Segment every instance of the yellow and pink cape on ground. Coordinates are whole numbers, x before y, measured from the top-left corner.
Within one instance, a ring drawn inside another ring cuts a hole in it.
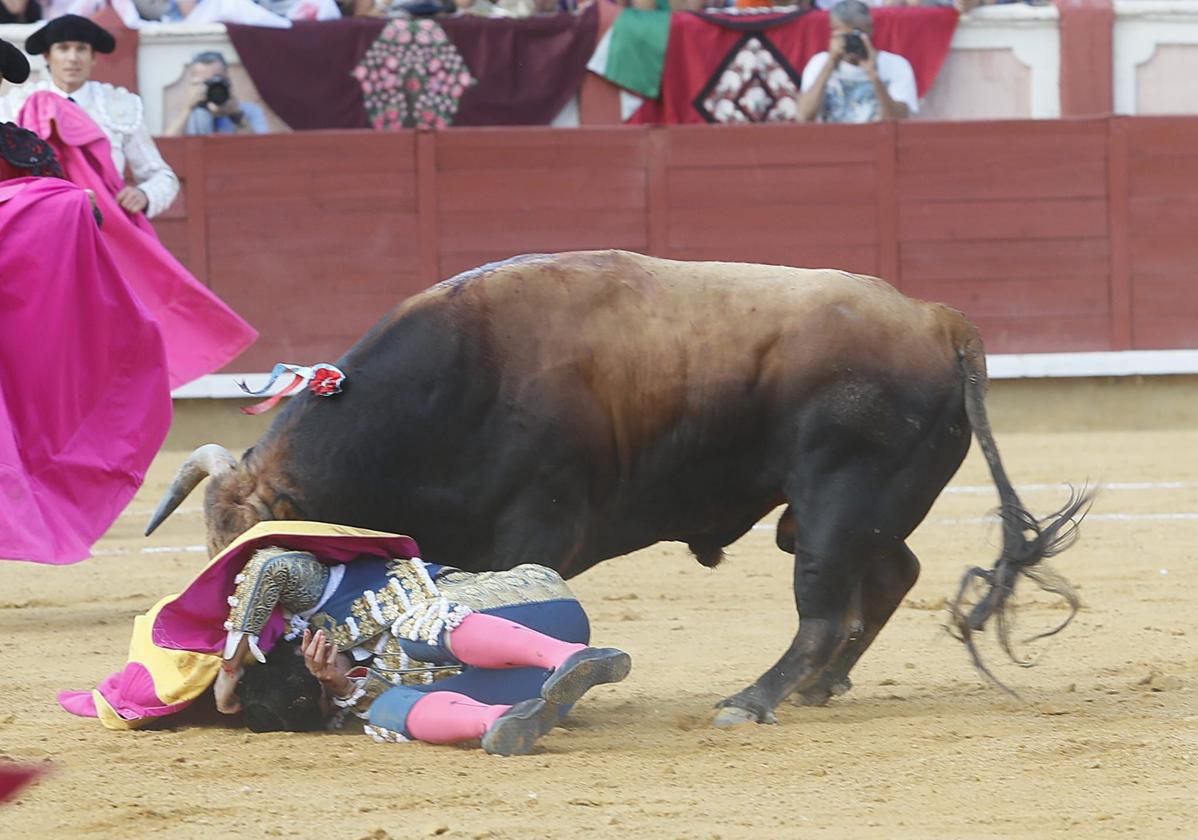
[[[420,555],[415,541],[404,536],[323,523],[295,521],[274,521],[256,524],[215,557],[181,593],[169,596],[135,619],[127,665],[91,691],[63,691],[57,697],[61,706],[73,714],[97,718],[109,729],[133,729],[185,709],[208,689],[217,675],[226,636],[224,625],[229,613],[227,598],[234,592],[236,577],[256,551],[269,545],[312,552],[326,563],[345,563],[364,555],[406,559]],[[281,637],[286,627],[281,608],[276,610],[261,634],[260,646],[265,652]]]

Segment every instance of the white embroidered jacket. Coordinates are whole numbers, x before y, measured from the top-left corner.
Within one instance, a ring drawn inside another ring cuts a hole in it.
[[[151,218],[166,210],[177,196],[179,189],[178,178],[159,153],[145,125],[142,99],[125,88],[89,80],[70,96],[101,128],[109,138],[115,169],[123,175],[127,161],[137,185],[148,197],[147,216]],[[37,91],[49,91],[63,97],[69,96],[49,79],[38,83],[20,86],[0,100],[0,121],[14,121],[26,99]]]

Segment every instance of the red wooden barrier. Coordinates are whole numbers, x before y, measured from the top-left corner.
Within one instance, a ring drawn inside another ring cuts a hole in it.
[[[1110,261],[1107,222],[1106,121],[1053,121],[1000,126],[972,123],[905,125],[900,132],[898,194],[901,252],[899,286],[906,292],[922,298],[946,302],[966,312],[983,333],[989,349],[1000,352],[1112,349],[1109,295]]]
[[[167,246],[260,329],[263,338],[230,368],[261,371],[277,361],[310,362],[333,359],[399,300],[461,270],[519,253],[615,247],[680,259],[742,260],[840,268],[882,275],[910,294],[955,305],[979,325],[992,352],[1198,347],[1198,296],[1186,293],[1198,263],[1198,240],[1187,229],[1198,208],[1198,118],[1106,118],[1089,120],[886,124],[865,126],[631,127],[584,129],[458,129],[429,135],[328,132],[164,140],[160,144],[184,181],[184,198],[156,225]]]
[[[1195,279],[1198,275],[1198,241],[1192,225],[1198,214],[1198,119],[1161,118],[1125,120],[1126,141],[1124,151],[1128,182],[1126,206],[1130,280],[1130,328],[1133,346],[1147,348],[1198,347],[1198,296],[1195,292]]]

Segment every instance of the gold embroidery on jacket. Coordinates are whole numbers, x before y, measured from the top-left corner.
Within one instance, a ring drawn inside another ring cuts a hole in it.
[[[276,605],[281,605],[288,611],[298,613],[313,607],[318,603],[329,578],[330,570],[310,553],[270,547],[258,550],[235,579],[236,587],[233,595],[228,599],[231,609],[225,628],[231,631],[242,631],[256,636],[260,635]]]
[[[349,616],[341,623],[323,610],[310,617],[312,631],[323,630],[344,652],[358,648],[369,652],[375,667],[393,684],[414,685],[426,684],[460,672],[412,659],[402,650],[401,639],[439,646],[443,630],[454,628],[472,611],[513,605],[574,598],[573,594],[556,571],[534,564],[525,564],[507,571],[474,573],[450,569],[433,582],[421,560],[392,560],[387,569],[388,583],[379,589],[366,591],[352,602]]]

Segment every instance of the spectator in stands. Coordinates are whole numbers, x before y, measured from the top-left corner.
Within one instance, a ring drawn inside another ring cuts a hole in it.
[[[562,0],[454,0],[455,14],[488,17],[506,17],[523,18],[538,15],[554,15],[569,10],[569,6]]]
[[[115,48],[115,40],[109,32],[87,18],[68,14],[57,18],[31,34],[24,45],[28,54],[44,55],[51,77],[36,84],[26,84],[0,99],[0,121],[16,121],[27,100],[36,93],[46,92],[74,103],[102,130],[109,142],[113,167],[116,173],[123,173],[127,162],[137,185],[122,186],[114,195],[115,201],[129,214],[145,213],[150,218],[164,211],[174,200],[179,190],[178,178],[161,156],[145,124],[141,98],[124,88],[89,80],[99,53],[111,53]]]
[[[227,62],[221,52],[211,51],[197,54],[186,69],[187,83],[187,106],[168,124],[164,133],[168,136],[250,133],[265,134],[269,131],[265,113],[258,104],[241,101],[234,95]]]
[[[864,123],[890,119],[903,119],[918,112],[918,98],[913,69],[908,61],[899,55],[875,49],[870,39],[873,29],[869,7],[860,0],[841,0],[830,11],[831,36],[828,51],[816,54],[808,62],[802,74],[798,113],[799,122]]]
[[[43,16],[41,7],[38,0],[0,0],[0,24],[15,23],[27,23],[39,21]]]
[[[340,19],[341,12],[335,0],[112,0],[114,7],[127,27],[138,28],[146,21],[200,25],[216,23],[232,23],[283,28],[289,27],[294,20],[302,21]]]
[[[418,17],[428,17],[455,13],[454,0],[336,0],[342,15],[346,17],[411,18]]]
[[[488,17],[506,17],[523,18],[541,14],[557,14],[561,9],[558,0],[493,0],[454,0],[455,14]]]
[[[455,15],[466,15],[484,17],[512,17],[517,16],[503,8],[498,4],[489,0],[454,0]]]
[[[257,4],[279,16],[293,20],[323,20],[338,19],[342,16],[335,0],[254,0]]]

